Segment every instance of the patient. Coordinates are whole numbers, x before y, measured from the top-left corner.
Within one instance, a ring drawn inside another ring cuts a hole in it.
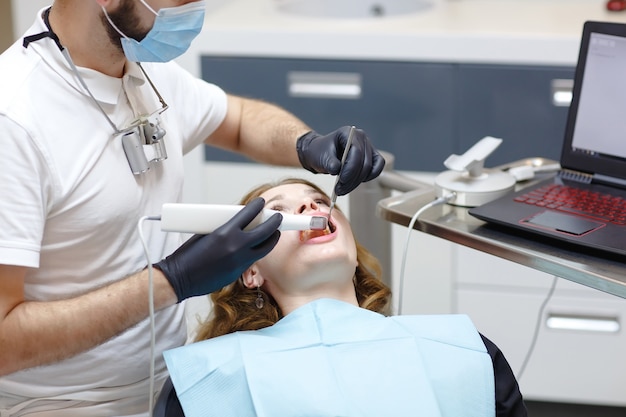
[[[272,417],[305,415],[378,416],[526,416],[527,412],[515,378],[505,358],[495,345],[478,333],[466,316],[458,315],[388,317],[391,293],[380,279],[381,270],[377,260],[355,240],[348,220],[339,209],[334,209],[327,231],[284,231],[272,252],[251,266],[238,281],[211,295],[213,310],[210,317],[199,329],[196,343],[166,352],[168,368],[188,417],[194,417],[199,410],[204,415],[267,415]],[[304,179],[287,179],[275,184],[264,184],[242,198],[242,205],[259,196],[265,199],[266,207],[288,213],[327,216],[330,198],[318,187]],[[176,394],[168,380],[157,405],[157,412],[169,416],[182,415]]]

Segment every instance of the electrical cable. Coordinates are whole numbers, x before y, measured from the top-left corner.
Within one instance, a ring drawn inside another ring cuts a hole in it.
[[[411,233],[417,220],[427,210],[438,205],[444,204],[449,202],[456,198],[456,192],[451,193],[436,199],[420,208],[412,217],[409,224],[405,243],[404,247],[399,280],[399,286],[398,315],[402,315],[403,294],[405,270],[406,263]],[[548,292],[539,309],[532,339],[521,366],[517,374],[517,381],[521,380],[522,377],[536,346],[544,312],[555,291],[558,277],[554,276],[553,280]]]
[[[542,320],[543,314],[547,305],[555,291],[556,285],[558,280],[558,276],[554,276],[552,283],[546,296],[539,309],[537,318],[536,323],[530,345],[528,349],[524,359],[517,374],[517,381],[521,380],[521,378],[528,364],[533,352],[537,342]]]
[[[444,204],[449,202],[456,198],[456,192],[452,192],[444,196],[440,197],[421,207],[412,217],[409,224],[402,258],[399,282],[398,316],[402,314],[403,294],[404,282],[405,268],[411,232],[412,232],[415,224],[421,214],[427,210],[438,205]]]
[[[155,369],[155,324],[154,301],[153,270],[148,247],[144,235],[142,226],[145,220],[160,220],[161,216],[144,216],[139,219],[137,226],[139,235],[142,245],[147,263],[148,277],[149,316],[150,324],[150,359],[149,382],[149,416],[152,417],[154,406],[154,391]]]

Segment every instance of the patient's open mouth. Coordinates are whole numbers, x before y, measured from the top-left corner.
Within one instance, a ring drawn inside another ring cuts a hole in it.
[[[333,222],[329,220],[328,225],[326,229],[320,230],[305,230],[300,232],[300,241],[306,241],[318,237],[326,235],[333,233],[337,229]]]

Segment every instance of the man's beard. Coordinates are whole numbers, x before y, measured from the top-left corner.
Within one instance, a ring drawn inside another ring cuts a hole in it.
[[[145,30],[140,27],[140,20],[136,12],[136,2],[133,0],[123,0],[115,11],[109,13],[109,17],[111,20],[123,34],[130,38],[140,41],[146,36],[150,29]],[[121,41],[122,36],[112,26],[103,13],[102,20],[107,30],[108,36],[113,45],[122,50]]]

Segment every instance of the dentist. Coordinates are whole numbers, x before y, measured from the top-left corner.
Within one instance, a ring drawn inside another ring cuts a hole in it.
[[[25,35],[0,56],[0,183],[4,187],[0,205],[0,416],[147,416],[149,405],[149,335],[148,274],[136,223],[143,216],[159,214],[162,204],[181,201],[184,164],[183,156],[195,147],[205,144],[240,153],[260,163],[302,167],[316,173],[338,174],[349,128],[343,127],[329,134],[318,134],[287,111],[268,103],[229,95],[217,86],[191,76],[171,60],[184,52],[203,26],[204,1],[163,0],[55,0],[51,7],[43,9]],[[279,239],[280,214],[246,233],[242,230],[265,206],[258,198],[213,234],[194,237],[181,246],[180,235],[161,232],[156,221],[144,226],[149,253],[155,258],[154,295],[156,314],[156,387],[160,387],[168,374],[160,352],[185,343],[184,299],[210,293],[236,280],[241,272],[271,251]],[[335,192],[341,196],[379,175],[385,163],[363,131],[357,131]]]

